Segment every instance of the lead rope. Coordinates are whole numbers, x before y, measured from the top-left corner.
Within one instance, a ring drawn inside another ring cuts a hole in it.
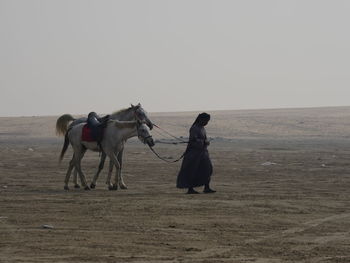
[[[162,157],[150,146],[149,147],[154,154],[160,159],[168,163],[174,163],[180,161],[184,156],[186,152],[183,153],[182,156],[177,159],[173,161],[170,161]]]
[[[168,134],[170,136],[182,142],[183,143],[189,143],[185,141],[180,138],[177,137],[173,135],[164,129],[153,123],[152,122],[153,126],[154,126]]]
[[[176,145],[180,144],[189,143],[186,141],[181,141],[179,142],[175,141],[171,141],[167,140],[169,141],[159,140],[157,138],[156,142],[162,144],[169,144]],[[165,136],[167,135],[154,129],[153,131],[159,135],[164,137]]]
[[[186,141],[182,140],[182,139],[175,136],[170,133],[164,129],[163,129],[157,125],[153,123],[152,122],[153,126],[154,126],[168,134],[170,136],[176,139],[181,142],[166,143],[168,142],[160,142],[158,143],[174,144],[185,143],[189,143]],[[173,161],[170,161],[166,159],[165,158],[160,156],[150,145],[149,147],[151,150],[159,159],[164,161],[168,163],[174,163],[180,161],[185,155],[186,151],[177,159]]]

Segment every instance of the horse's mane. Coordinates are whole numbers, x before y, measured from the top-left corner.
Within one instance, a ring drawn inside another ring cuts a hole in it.
[[[118,110],[119,111],[115,111],[111,114],[114,115],[119,114],[130,110],[131,109],[133,108],[131,107],[127,108],[126,108]]]
[[[119,110],[112,113],[111,116],[112,120],[114,118],[117,118],[123,115],[123,114],[127,114],[130,111],[134,109],[136,110],[140,108],[141,108],[141,104],[140,103],[136,105],[137,106],[131,105],[130,107]]]
[[[109,121],[113,122],[116,127],[121,128],[133,128],[135,127],[137,122],[135,121],[121,121],[115,120],[111,120]]]

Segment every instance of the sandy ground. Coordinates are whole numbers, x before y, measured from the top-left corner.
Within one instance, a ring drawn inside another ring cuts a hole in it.
[[[0,262],[218,262],[350,262],[350,138],[350,108],[323,108],[315,109],[213,112],[213,119],[207,129],[209,135],[215,139],[209,148],[215,171],[212,180],[212,187],[218,191],[214,194],[186,195],[183,190],[175,189],[176,176],[180,164],[166,164],[155,157],[147,147],[136,141],[126,144],[124,175],[128,190],[108,191],[104,183],[107,171],[103,172],[95,190],[87,191],[80,189],[63,190],[63,182],[71,151],[68,151],[61,166],[57,161],[64,139],[55,137],[54,128],[57,117],[0,118]],[[187,136],[187,130],[196,113],[165,113],[151,115],[155,122],[178,135]],[[89,182],[98,164],[98,153],[88,153],[83,163],[83,168]],[[157,145],[156,149],[164,156],[179,156],[184,149],[183,145]],[[44,224],[53,225],[53,229],[43,229]],[[155,138],[161,138],[154,131]]]

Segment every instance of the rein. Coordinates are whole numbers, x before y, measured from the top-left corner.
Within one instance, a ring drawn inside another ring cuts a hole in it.
[[[156,140],[157,143],[164,144],[170,144],[175,145],[187,143],[189,142],[168,142],[164,141]]]
[[[165,158],[160,156],[150,145],[149,147],[154,154],[160,159],[168,163],[174,163],[180,161],[184,156],[186,152],[185,152],[177,159],[173,161],[170,161],[166,159]]]
[[[182,142],[183,143],[189,143],[185,141],[180,138],[179,138],[174,135],[170,133],[164,129],[153,123],[152,122],[153,126],[154,126],[163,131],[170,136]]]
[[[172,144],[175,145],[185,143],[190,143],[187,141],[185,141],[180,138],[177,137],[173,135],[164,129],[153,123],[152,123],[155,127],[161,130],[170,136],[181,142],[165,142],[159,141],[158,143],[168,144]],[[165,158],[160,156],[150,145],[149,147],[151,150],[159,159],[164,161],[168,163],[174,163],[180,161],[185,155],[186,151],[177,159],[173,161],[170,161],[166,159]]]
[[[169,140],[156,140],[157,143],[164,144],[170,144],[175,145],[187,143],[189,142],[185,141],[187,142],[179,141],[181,142],[177,141],[171,141],[171,138],[169,142]],[[166,135],[162,132],[160,132],[155,129],[153,131],[159,135],[162,136]]]

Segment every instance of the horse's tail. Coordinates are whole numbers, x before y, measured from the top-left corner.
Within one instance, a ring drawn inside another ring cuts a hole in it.
[[[68,130],[68,123],[75,120],[72,115],[68,114],[64,114],[57,119],[56,124],[56,133],[58,136],[62,135],[62,136],[66,134]]]
[[[68,131],[65,135],[65,136],[64,144],[59,158],[59,162],[60,164],[66,151],[69,145]]]

